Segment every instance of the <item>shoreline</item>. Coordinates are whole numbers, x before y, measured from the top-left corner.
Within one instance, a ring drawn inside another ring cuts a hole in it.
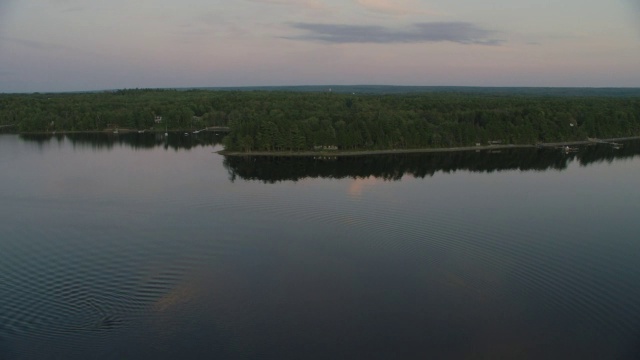
[[[354,156],[377,155],[402,154],[423,153],[448,152],[491,150],[531,148],[557,148],[566,146],[587,145],[607,143],[619,141],[639,140],[640,136],[634,136],[630,137],[625,137],[602,139],[596,139],[550,143],[530,144],[485,145],[477,146],[442,148],[402,149],[374,150],[334,151],[310,151],[286,152],[280,151],[262,152],[242,152],[221,150],[214,153],[225,156],[250,156],[293,157],[305,157],[316,156],[331,157]]]

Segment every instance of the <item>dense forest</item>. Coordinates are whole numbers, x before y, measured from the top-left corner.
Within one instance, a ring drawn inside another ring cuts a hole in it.
[[[22,94],[0,94],[0,125],[14,132],[50,132],[101,131],[109,129],[154,130],[186,130],[217,126],[226,126],[230,119],[241,116],[239,110],[244,107],[242,98],[235,92],[189,91],[136,89],[86,93]]]
[[[0,127],[18,132],[38,132],[99,131],[110,129],[196,130],[214,126],[230,127],[230,131],[224,142],[226,150],[244,152],[271,151],[407,149],[470,146],[492,142],[507,144],[529,144],[581,140],[591,137],[603,138],[640,136],[640,97],[632,95],[606,96],[523,94],[516,92],[436,92],[389,94],[369,94],[328,92],[173,90],[119,90],[105,92],[41,94],[0,94]]]

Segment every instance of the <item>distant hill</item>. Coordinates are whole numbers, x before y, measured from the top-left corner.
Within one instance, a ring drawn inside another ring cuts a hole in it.
[[[307,85],[305,86],[258,86],[236,87],[208,87],[183,89],[187,90],[195,89],[204,90],[241,91],[278,91],[301,92],[325,92],[365,94],[405,94],[428,93],[465,93],[479,95],[520,95],[543,96],[602,96],[619,97],[640,96],[640,88],[588,88],[566,87],[481,87],[459,86],[403,86],[381,85]]]
[[[413,86],[391,85],[296,85],[294,86],[248,86],[226,87],[195,87],[173,88],[147,88],[125,89],[107,89],[88,91],[45,92],[41,94],[72,94],[118,92],[125,90],[141,90],[145,91],[164,90],[190,91],[194,90],[215,91],[241,91],[246,92],[257,91],[327,93],[331,92],[341,94],[381,95],[424,94],[444,93],[498,96],[509,96],[513,95],[532,96],[600,97],[631,97],[640,96],[640,87],[634,88],[626,87],[622,88],[610,87],[593,88],[589,87],[486,87],[464,86]]]

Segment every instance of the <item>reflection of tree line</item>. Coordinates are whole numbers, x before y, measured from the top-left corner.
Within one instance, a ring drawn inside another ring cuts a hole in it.
[[[548,148],[538,149],[534,148],[451,152],[337,157],[333,159],[316,159],[309,157],[269,157],[233,156],[225,157],[224,164],[232,181],[239,177],[245,180],[255,180],[271,183],[282,181],[295,181],[307,178],[365,178],[371,176],[387,180],[399,180],[405,175],[411,175],[417,178],[432,176],[438,172],[446,173],[455,171],[490,172],[508,170],[531,171],[557,170],[562,171],[573,161],[577,161],[580,165],[585,166],[595,163],[633,157],[640,154],[640,140],[624,142],[624,148],[614,150],[610,145],[602,144],[581,147],[578,152],[568,154],[561,150]]]
[[[150,149],[158,147],[170,148],[175,150],[188,149],[201,146],[210,146],[220,144],[224,135],[217,134],[210,132],[202,132],[198,134],[190,134],[186,136],[182,133],[169,133],[167,137],[162,133],[129,133],[117,134],[100,132],[102,133],[91,133],[57,134],[53,135],[47,134],[24,134],[19,136],[26,141],[32,141],[43,144],[55,141],[59,142],[68,141],[74,146],[81,146],[90,147],[94,149],[110,149],[116,146],[127,146],[136,149]]]

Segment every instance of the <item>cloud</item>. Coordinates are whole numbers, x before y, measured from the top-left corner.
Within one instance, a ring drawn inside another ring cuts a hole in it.
[[[5,18],[8,18],[12,5],[15,1],[11,0],[0,0],[0,33],[1,35],[2,28],[5,23]]]
[[[427,14],[436,15],[434,13],[420,9],[420,6],[412,0],[397,0],[393,1],[389,0],[354,0],[360,5],[370,11],[387,14],[394,15],[423,14]]]
[[[73,6],[65,9],[62,11],[72,13],[85,11],[87,9],[83,6]]]
[[[640,15],[640,0],[631,0],[633,8],[634,11],[635,9],[635,14],[632,14],[632,16],[638,29],[640,30],[640,16],[637,15]]]
[[[1,40],[34,49],[41,50],[51,51],[52,50],[62,50],[60,51],[70,50],[71,48],[61,45],[47,43],[36,41],[16,38],[10,37],[0,37],[0,41]]]
[[[87,55],[92,56],[103,56],[91,50],[92,49],[79,48],[72,46],[58,44],[11,37],[6,37],[0,36],[0,43],[3,42],[14,44],[26,48],[37,50],[49,54],[64,54],[68,56],[83,56]]]
[[[245,0],[248,1],[258,3],[278,5],[291,5],[300,7],[305,8],[311,10],[324,11],[328,10],[328,6],[319,0]]]
[[[72,12],[81,11],[85,9],[83,5],[83,1],[79,0],[49,0],[50,3],[54,6],[62,9],[62,11],[67,12]]]
[[[465,22],[432,22],[428,23],[416,23],[405,29],[395,29],[379,26],[331,24],[305,23],[294,23],[290,26],[308,32],[300,36],[287,37],[288,39],[318,41],[333,43],[378,43],[382,44],[399,43],[453,42],[463,44],[501,45],[505,40],[493,37],[495,31],[484,29],[474,24]]]

